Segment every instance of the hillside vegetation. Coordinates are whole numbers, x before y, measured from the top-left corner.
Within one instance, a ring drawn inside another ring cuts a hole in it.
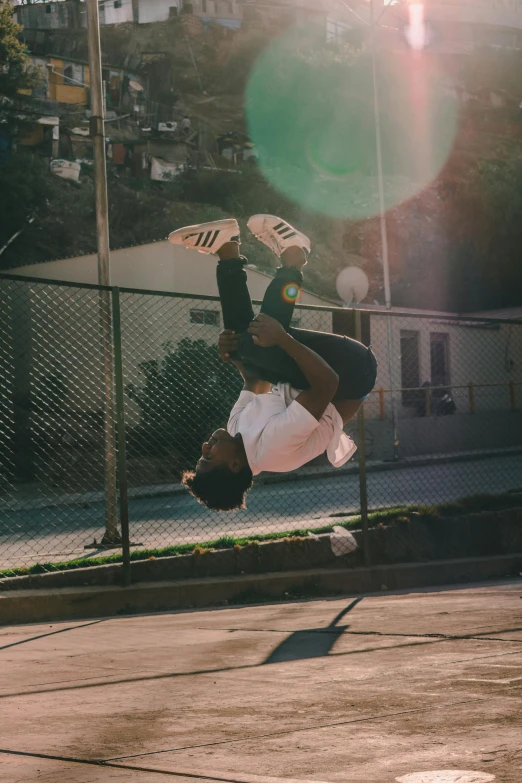
[[[419,195],[390,210],[387,216],[393,300],[398,305],[454,310],[467,310],[522,304],[522,279],[518,272],[522,230],[522,123],[499,115],[493,123],[479,111],[462,116],[450,157],[438,176]],[[353,264],[362,266],[372,282],[367,300],[383,302],[380,229],[378,217],[356,220],[332,219],[303,209],[275,190],[255,165],[235,172],[205,170],[189,171],[169,184],[136,180],[109,167],[110,232],[112,249],[163,240],[171,230],[186,224],[233,215],[243,222],[254,212],[278,213],[311,235],[314,253],[307,275],[307,286],[325,296],[335,297],[335,277],[340,269]],[[188,42],[179,19],[165,24],[103,28],[103,49],[116,55],[131,51],[157,52],[159,59],[152,66],[153,99],[190,114],[195,125],[199,122],[216,134],[229,130],[246,131],[244,92],[252,66],[271,41],[271,35],[248,31],[233,33],[216,28]],[[0,248],[20,229],[22,233],[0,256],[1,269],[95,252],[96,246],[92,169],[85,165],[79,184],[53,178],[44,159],[21,149],[0,165]],[[454,76],[475,83],[487,82],[488,90],[505,82],[514,90],[513,70],[520,66],[518,54],[488,63],[482,58],[480,69],[473,69],[471,61]],[[343,63],[348,67],[358,52],[351,46],[332,48],[324,43],[315,51],[296,50],[296,57],[306,57],[313,67],[327,71]],[[272,269],[275,258],[245,234],[244,252],[262,269]]]

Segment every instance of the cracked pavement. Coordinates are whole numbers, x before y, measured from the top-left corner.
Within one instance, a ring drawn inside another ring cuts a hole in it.
[[[489,781],[519,783],[522,779],[522,725],[520,696],[522,685],[522,579],[502,582],[353,597],[121,617],[85,622],[64,622],[0,628],[0,783],[97,783],[103,781],[147,783],[164,780],[237,783],[393,783],[398,777],[433,771],[459,770],[462,783]],[[441,783],[458,779],[439,776]]]

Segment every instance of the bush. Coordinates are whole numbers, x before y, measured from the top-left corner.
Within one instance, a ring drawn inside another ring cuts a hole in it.
[[[129,446],[130,452],[159,456],[175,456],[176,467],[180,471],[192,466],[201,453],[201,444],[214,429],[225,424],[242,386],[242,381],[234,366],[221,361],[216,345],[209,345],[203,340],[182,339],[175,347],[170,343],[165,344],[163,357],[142,363],[140,367],[146,381],[141,388],[130,383],[126,389],[128,396],[139,406],[141,417],[140,425],[130,440]]]
[[[256,166],[244,169],[237,173],[217,171],[187,171],[180,179],[182,187],[182,197],[184,201],[217,205],[224,211],[239,217],[246,217],[259,212],[270,214],[284,214],[287,219],[291,219],[295,214],[296,210],[293,204],[269,185],[261,172]]]

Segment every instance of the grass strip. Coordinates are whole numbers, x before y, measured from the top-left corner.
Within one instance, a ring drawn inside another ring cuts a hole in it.
[[[462,498],[456,501],[432,505],[414,505],[377,510],[368,515],[369,526],[373,527],[421,520],[437,521],[442,519],[480,512],[504,510],[522,505],[522,490],[496,495],[479,494]],[[239,548],[260,543],[298,537],[305,537],[310,533],[318,535],[333,532],[334,525],[353,530],[361,527],[361,516],[348,516],[344,518],[332,518],[332,524],[327,526],[300,528],[284,532],[278,532],[235,538],[231,536],[222,536],[214,541],[179,544],[159,548],[143,549],[131,552],[131,561],[191,554],[201,554],[210,550]],[[0,579],[11,577],[54,572],[121,563],[124,557],[120,553],[92,558],[82,558],[56,563],[38,563],[30,566],[4,570],[0,571]]]

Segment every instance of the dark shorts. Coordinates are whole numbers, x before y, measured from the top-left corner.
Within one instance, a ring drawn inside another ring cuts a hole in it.
[[[293,337],[307,347],[314,351],[326,361],[339,376],[339,385],[335,399],[359,400],[369,394],[375,386],[377,370],[377,363],[372,349],[355,340],[345,336],[299,329],[288,329]],[[297,389],[307,389],[309,385],[304,375],[295,362],[280,348],[261,348],[253,344],[251,335],[242,332],[240,339],[238,353],[246,369],[256,373],[259,377],[272,383],[289,383]]]

